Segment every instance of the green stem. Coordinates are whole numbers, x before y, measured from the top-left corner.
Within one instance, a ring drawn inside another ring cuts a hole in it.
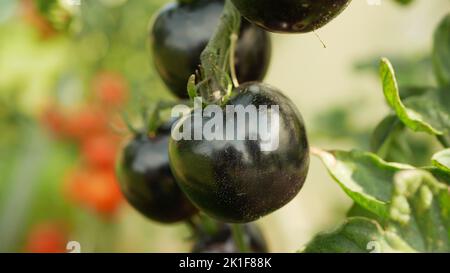
[[[236,49],[236,45],[239,37],[238,36],[237,34],[232,34],[231,38],[230,36],[231,42],[230,47],[229,62],[229,66],[231,78],[233,83],[234,87],[238,87],[239,86],[239,82],[237,78],[237,75],[235,65],[235,55],[234,53]]]
[[[145,109],[144,112],[143,116],[144,124],[146,124],[147,128],[145,133],[155,133],[161,124],[161,119],[160,115],[161,111],[172,108],[177,105],[183,104],[186,105],[190,105],[191,103],[190,101],[182,100],[173,102],[164,101],[160,101],[152,105],[150,109],[150,113],[147,113],[149,109]]]
[[[158,128],[160,124],[160,120],[161,102],[159,102],[151,106],[150,112],[149,114],[147,109],[146,113],[143,118],[144,120],[144,124],[148,125],[147,126],[147,129],[145,133],[155,133]]]
[[[231,2],[231,0],[226,0],[223,13],[218,26],[210,41],[201,55],[202,84],[199,87],[199,91],[206,103],[216,103],[222,100],[222,98],[226,97],[232,88],[233,84],[229,76],[229,72],[230,68],[229,63],[229,58],[230,54],[234,55],[234,52],[230,52],[230,48],[232,47],[232,37],[235,37],[239,32],[241,22],[241,18],[240,14]]]
[[[237,224],[232,224],[231,226],[234,239],[237,247],[241,253],[247,253],[249,252],[249,248],[245,238],[245,235],[243,229],[243,225]]]

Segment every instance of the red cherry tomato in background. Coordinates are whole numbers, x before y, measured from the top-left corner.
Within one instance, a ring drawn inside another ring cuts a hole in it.
[[[118,152],[119,141],[115,137],[108,135],[101,135],[92,137],[85,140],[82,145],[81,153],[85,161],[91,166],[96,168],[107,169],[114,169],[115,162],[116,156]]]
[[[33,227],[31,231],[28,236],[25,247],[25,252],[30,253],[62,253],[66,252],[67,237],[66,230],[58,224],[54,223],[43,223]]]
[[[66,179],[65,190],[69,199],[78,204],[90,210],[108,218],[114,216],[123,200],[122,194],[121,193],[113,171],[108,169],[107,171],[101,170],[77,169],[69,174]]]
[[[111,72],[103,72],[96,76],[93,82],[93,88],[96,98],[101,103],[109,107],[120,107],[126,102],[128,90],[128,85],[123,77],[119,74]]]

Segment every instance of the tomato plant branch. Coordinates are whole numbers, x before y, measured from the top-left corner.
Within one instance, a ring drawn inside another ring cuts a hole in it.
[[[232,224],[232,231],[235,242],[237,247],[241,253],[247,253],[249,252],[249,248],[245,239],[245,237],[243,229],[243,225],[237,224]]]
[[[236,49],[236,45],[239,37],[238,36],[236,33],[233,33],[230,38],[231,40],[230,48],[229,61],[229,66],[231,77],[234,87],[239,87],[239,82],[237,78],[237,76],[235,64],[235,57],[233,53],[234,53]]]
[[[229,0],[225,2],[224,10],[217,28],[210,41],[201,55],[201,69],[202,83],[199,87],[199,91],[206,103],[216,103],[220,101],[230,93],[233,85],[229,75],[230,65],[229,61],[230,55],[234,55],[234,52],[231,52],[233,37],[236,37],[239,31],[241,20],[240,14]]]

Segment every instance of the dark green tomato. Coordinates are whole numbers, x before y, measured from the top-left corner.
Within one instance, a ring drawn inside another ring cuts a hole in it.
[[[218,230],[213,234],[200,234],[199,238],[196,241],[191,252],[196,253],[236,253],[240,252],[236,244],[232,233],[231,226],[227,224],[221,224]],[[244,235],[244,239],[249,247],[251,252],[256,253],[264,253],[268,252],[267,244],[261,231],[255,224],[247,224],[243,226]]]
[[[170,169],[168,157],[168,143],[170,136],[170,125],[166,123],[158,132],[155,137],[150,138],[144,134],[138,135],[126,145],[119,160],[117,169],[121,190],[128,201],[134,208],[147,217],[155,221],[166,223],[172,223],[188,219],[192,216],[197,213],[197,209],[191,203],[180,189],[175,180]]]
[[[162,79],[171,91],[180,98],[187,98],[187,82],[190,76],[195,73],[200,63],[200,56],[217,27],[224,5],[224,0],[192,0],[190,4],[176,3],[169,4],[157,15],[150,33],[151,48],[156,69]],[[264,77],[269,66],[271,51],[271,41],[268,33],[244,20],[243,21],[240,36],[236,46],[235,60],[237,77],[240,82],[255,81],[261,81]]]
[[[254,23],[271,32],[284,33],[303,33],[310,32],[322,27],[328,23],[343,11],[352,0],[231,0],[245,18]]]
[[[263,148],[264,142],[258,137],[256,141],[251,136],[259,135],[258,129],[249,125],[256,124],[263,114],[254,115],[246,118],[245,123],[246,130],[242,130],[243,124],[237,125],[242,133],[240,138],[245,140],[205,140],[176,140],[172,137],[169,144],[169,153],[171,168],[181,188],[196,206],[212,217],[224,222],[231,222],[240,223],[253,221],[282,207],[292,200],[299,192],[305,181],[309,165],[309,148],[305,128],[301,115],[291,101],[276,89],[264,84],[254,82],[241,85],[226,105],[233,106],[254,106],[260,110],[259,106],[279,106],[279,130],[271,132],[272,139],[277,139],[279,144],[277,149],[270,150]],[[199,114],[194,112],[179,121],[180,132],[190,132],[194,136],[195,121]],[[221,129],[227,134],[227,127],[225,109],[222,108],[224,125]],[[199,118],[203,121],[203,126],[213,119],[204,115]],[[237,114],[231,117],[236,125]]]

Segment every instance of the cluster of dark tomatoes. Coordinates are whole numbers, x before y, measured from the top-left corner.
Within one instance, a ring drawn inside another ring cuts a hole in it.
[[[268,251],[260,232],[253,224],[248,224],[283,207],[295,197],[303,186],[309,168],[309,147],[303,120],[295,105],[277,89],[261,82],[267,71],[271,56],[271,40],[267,31],[282,33],[301,33],[310,32],[325,25],[345,9],[350,0],[231,0],[243,17],[239,37],[234,54],[236,75],[241,84],[225,105],[256,105],[279,105],[279,148],[271,152],[262,150],[260,140],[174,140],[171,136],[171,127],[181,119],[166,122],[151,134],[144,132],[136,134],[124,149],[118,163],[118,174],[123,194],[132,206],[150,219],[164,223],[172,223],[182,221],[193,223],[199,212],[217,221],[215,233],[197,232],[199,236],[193,252],[233,252],[238,250],[233,241],[229,225],[220,223],[245,223],[243,230],[252,251]],[[180,0],[163,8],[153,20],[150,32],[151,47],[154,64],[161,78],[174,95],[182,99],[188,98],[186,84],[190,76],[194,74],[200,63],[200,56],[214,32],[224,7],[224,0]],[[246,123],[258,122],[249,118]]]

